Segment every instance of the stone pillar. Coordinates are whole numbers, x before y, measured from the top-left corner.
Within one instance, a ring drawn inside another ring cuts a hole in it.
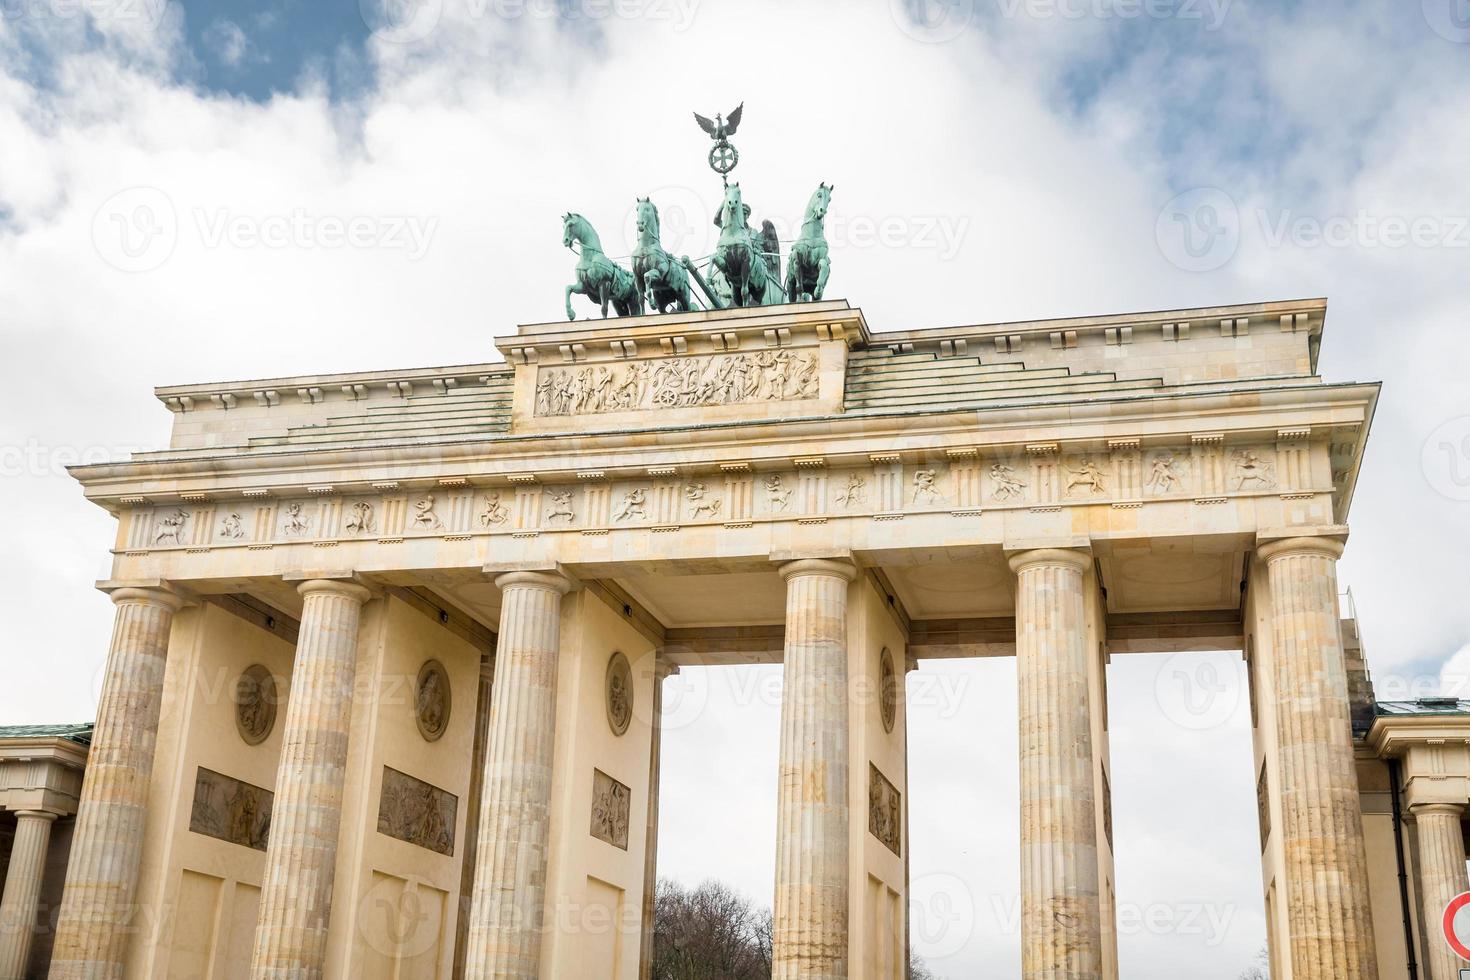
[[[1417,826],[1421,903],[1426,930],[1430,935],[1427,980],[1458,980],[1460,970],[1470,968],[1470,964],[1455,955],[1440,935],[1440,924],[1444,911],[1452,899],[1470,890],[1470,882],[1467,878],[1466,855],[1461,822],[1465,807],[1453,804],[1427,804],[1411,807]]]
[[[679,668],[660,657],[656,657],[650,720],[651,730],[649,801],[645,843],[645,866],[642,925],[640,948],[639,980],[651,980],[652,970],[656,900],[661,758],[663,683],[667,677],[678,674]]]
[[[1040,548],[1015,554],[1009,561],[1018,578],[1016,620],[1020,739],[1022,980],[1100,980],[1103,969],[1095,794],[1084,576],[1092,561],[1085,551]]]
[[[151,782],[170,629],[182,599],[168,590],[153,588],[124,588],[111,593],[117,607],[111,645],[73,836],[50,973],[51,980],[121,980],[128,937],[140,919],[134,906],[145,825],[145,809]]]
[[[364,587],[347,581],[311,580],[297,587],[304,601],[284,728],[251,971],[252,980],[316,980],[322,976],[332,899],[346,769],[361,608],[371,595]]]
[[[495,579],[503,594],[492,702],[491,731],[485,769],[485,794],[479,826],[478,861],[475,872],[466,976],[478,980],[539,980],[550,828],[561,601],[572,583],[557,573],[525,571],[504,574]]]
[[[779,768],[776,880],[773,922],[773,980],[845,980],[848,976],[849,848],[849,707],[847,629],[848,588],[857,571],[849,562],[801,559],[781,566],[780,573],[787,584],[784,681]]]
[[[52,826],[58,814],[43,811],[21,810],[16,812],[17,824],[0,906],[0,980],[25,980],[27,964],[35,929],[39,898]]]
[[[1377,972],[1364,841],[1353,747],[1335,568],[1344,547],[1340,541],[1324,537],[1303,537],[1272,541],[1258,548],[1258,557],[1266,563],[1270,597],[1282,826],[1286,909],[1293,980],[1376,980]]]

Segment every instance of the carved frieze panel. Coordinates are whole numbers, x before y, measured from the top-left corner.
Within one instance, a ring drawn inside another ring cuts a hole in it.
[[[197,771],[190,826],[192,832],[255,850],[266,851],[270,830],[273,795],[271,791],[201,767]]]
[[[1091,448],[1068,451],[1054,443],[1029,444],[1000,454],[972,448],[951,449],[933,458],[905,458],[896,453],[871,453],[865,462],[802,456],[773,471],[735,462],[688,468],[652,467],[641,473],[587,471],[562,477],[513,475],[508,486],[473,486],[467,478],[404,490],[395,483],[374,486],[383,492],[274,498],[262,491],[191,507],[190,503],[133,506],[124,539],[129,553],[234,547],[327,546],[365,542],[396,543],[406,538],[438,537],[453,540],[504,533],[530,537],[562,531],[601,535],[621,530],[666,531],[690,524],[748,525],[756,521],[824,522],[844,518],[895,520],[905,515],[968,514],[1011,508],[1045,511],[1095,504],[1135,507],[1166,499],[1214,503],[1233,497],[1310,495],[1312,485],[1309,443],[1227,444],[1219,433],[1205,433],[1173,446],[1142,446],[1137,439],[1109,439],[1106,450]]]
[[[384,766],[377,829],[379,833],[445,855],[453,856],[455,848],[455,832],[458,799],[455,795],[409,775]]]
[[[542,368],[537,379],[535,414],[539,417],[585,416],[604,413],[689,407],[708,407],[818,398],[819,392],[819,359],[816,351],[777,350],[669,358],[562,368]]]
[[[602,771],[594,769],[590,832],[592,836],[624,850],[628,848],[631,801],[631,789]]]
[[[876,766],[870,763],[869,808],[869,831],[896,855],[902,856],[902,802],[900,792],[879,770]]]

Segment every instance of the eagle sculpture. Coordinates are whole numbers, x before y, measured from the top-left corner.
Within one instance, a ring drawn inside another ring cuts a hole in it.
[[[737,109],[731,112],[727,118],[717,114],[716,119],[712,120],[697,113],[693,114],[702,129],[716,142],[723,142],[735,135],[740,124],[743,108],[743,102]]]

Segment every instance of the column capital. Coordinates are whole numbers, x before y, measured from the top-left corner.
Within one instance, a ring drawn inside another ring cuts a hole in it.
[[[1307,554],[1317,554],[1332,558],[1340,557],[1349,535],[1349,528],[1345,525],[1298,525],[1261,529],[1256,536],[1256,552],[1259,557],[1267,561],[1280,557]]]
[[[529,588],[536,588],[555,592],[559,595],[565,595],[572,590],[575,584],[571,578],[559,571],[523,569],[507,571],[497,575],[494,579],[495,585],[503,591],[512,587]]]
[[[821,558],[803,558],[784,563],[778,567],[778,571],[783,580],[789,580],[794,577],[818,575],[840,578],[850,583],[856,579],[858,572],[856,565],[849,560]]]
[[[1426,803],[1410,805],[1409,809],[1411,816],[1429,815],[1434,814],[1451,816],[1462,818],[1466,808],[1466,804],[1448,803]]]
[[[1039,566],[1058,566],[1072,568],[1084,573],[1092,566],[1092,556],[1090,550],[1075,548],[1035,548],[1027,550],[1013,551],[1008,554],[1009,565],[1014,573],[1019,574],[1024,571]]]
[[[189,603],[189,598],[169,583],[162,580],[154,580],[147,582],[134,583],[123,581],[98,582],[96,588],[107,593],[115,605],[134,604],[155,606],[165,608],[171,613],[175,613]]]
[[[58,813],[46,810],[32,809],[23,808],[13,811],[17,818],[38,819],[53,822],[59,819],[61,815]]]
[[[353,600],[360,605],[372,598],[372,591],[360,584],[348,579],[326,578],[311,578],[300,582],[296,590],[304,599],[314,595],[336,595]]]

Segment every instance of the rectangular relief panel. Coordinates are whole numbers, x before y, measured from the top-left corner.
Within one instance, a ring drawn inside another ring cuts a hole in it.
[[[896,855],[902,855],[902,809],[901,794],[876,766],[870,763],[869,808],[869,831]]]
[[[631,799],[631,789],[609,775],[595,769],[594,774],[590,833],[594,837],[626,851],[628,846]]]
[[[196,833],[260,851],[267,849],[273,802],[273,792],[201,767],[197,770],[195,790],[189,830]]]
[[[451,857],[454,853],[458,798],[453,794],[394,769],[384,766],[377,829],[379,833]]]
[[[820,393],[820,354],[814,347],[798,351],[783,348],[756,352],[679,357],[565,368],[540,368],[537,377],[535,412],[536,417],[578,416],[631,411],[748,404],[757,402],[817,399]]]

